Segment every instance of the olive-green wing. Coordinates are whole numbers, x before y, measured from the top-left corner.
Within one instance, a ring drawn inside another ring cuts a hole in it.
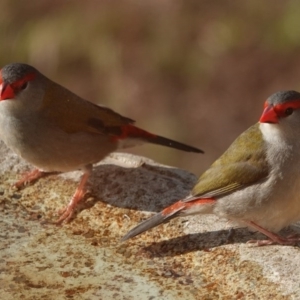
[[[51,84],[45,91],[44,100],[40,108],[41,114],[45,118],[62,129],[66,132],[71,133],[82,131],[87,132],[103,134],[119,134],[119,130],[120,126],[134,123],[134,121],[128,118],[124,117],[110,109],[105,107],[96,105],[92,103],[82,99],[63,87],[55,83]]]
[[[204,198],[219,197],[254,183],[265,179],[268,177],[270,170],[266,157],[265,147],[263,138],[261,132],[258,127],[258,123],[251,127],[238,137],[221,157],[216,161],[212,165],[199,179],[192,191],[190,200],[191,202],[193,197],[203,196]]]

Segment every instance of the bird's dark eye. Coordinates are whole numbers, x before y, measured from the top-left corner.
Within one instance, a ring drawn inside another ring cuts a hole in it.
[[[294,109],[290,107],[285,110],[285,115],[288,116],[292,114],[294,110]]]
[[[22,90],[26,89],[27,85],[28,87],[28,82],[24,82],[21,86],[20,89]]]

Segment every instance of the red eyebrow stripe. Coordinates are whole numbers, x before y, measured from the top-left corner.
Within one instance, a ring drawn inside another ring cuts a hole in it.
[[[11,84],[12,88],[20,88],[24,83],[32,80],[36,77],[36,73],[32,72],[33,73],[30,73],[26,75],[22,78],[20,80],[16,81]]]
[[[24,75],[24,79],[27,81],[30,81],[34,79],[36,77],[36,73],[34,72],[32,72],[30,73],[25,76]]]
[[[275,105],[274,109],[278,116],[282,115],[287,108],[300,109],[300,99],[298,100],[296,100],[281,104],[279,104]]]

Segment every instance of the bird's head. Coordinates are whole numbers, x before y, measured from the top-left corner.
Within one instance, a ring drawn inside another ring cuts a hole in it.
[[[270,96],[266,101],[264,105],[264,109],[259,121],[265,128],[269,128],[273,133],[277,132],[281,132],[280,136],[288,137],[292,139],[296,139],[300,134],[300,120],[300,93],[295,91],[280,91]]]
[[[266,123],[277,124],[283,122],[287,122],[297,119],[300,123],[300,93],[295,91],[280,91],[270,96],[266,101],[264,105],[264,110],[260,118],[260,123]]]
[[[44,92],[42,76],[36,69],[29,65],[20,63],[14,63],[4,66],[0,71],[0,106],[1,102],[5,102],[7,106],[8,106],[14,109],[21,109],[25,107],[28,109],[32,108],[37,107],[38,103],[43,97],[42,93]]]

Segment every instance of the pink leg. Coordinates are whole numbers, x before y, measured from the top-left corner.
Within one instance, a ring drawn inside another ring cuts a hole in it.
[[[267,230],[255,223],[251,221],[245,221],[246,224],[251,227],[257,230],[265,235],[271,239],[267,240],[251,240],[247,242],[250,243],[257,243],[258,246],[270,245],[274,244],[287,245],[293,245],[297,244],[300,240],[299,236],[290,236],[286,238]]]
[[[69,222],[73,215],[76,207],[83,199],[86,191],[85,186],[86,188],[86,183],[91,173],[91,171],[92,167],[87,167],[84,173],[81,178],[80,182],[72,198],[67,206],[63,209],[58,212],[62,215],[60,217],[57,221],[53,222],[58,225],[65,221],[65,222]]]
[[[34,169],[34,170],[27,173],[17,182],[13,185],[18,189],[19,189],[22,187],[23,187],[28,184],[31,184],[40,178],[46,175],[48,173],[38,170],[39,169]]]

